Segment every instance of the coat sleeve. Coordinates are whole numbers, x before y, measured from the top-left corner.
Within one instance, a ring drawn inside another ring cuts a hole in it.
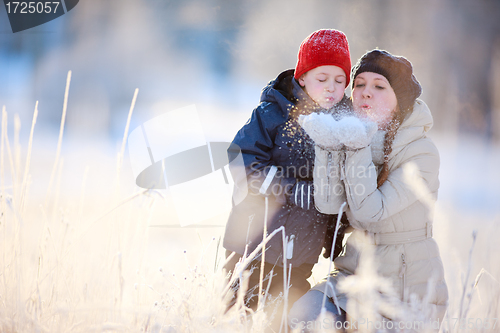
[[[439,155],[435,146],[430,140],[424,138],[408,145],[394,158],[401,162],[396,166],[390,167],[390,174],[384,183],[377,189],[377,170],[372,161],[371,149],[368,147],[354,151],[347,151],[344,166],[341,171],[343,176],[348,204],[354,218],[361,222],[378,222],[400,212],[418,200],[425,200],[430,199],[434,203],[439,185],[438,177],[439,163]]]
[[[239,172],[236,165],[230,165],[230,170],[236,184],[246,181],[248,190],[251,194],[264,195],[272,195],[276,197],[276,200],[282,204],[286,204],[286,193],[289,193],[297,179],[284,177],[282,168],[276,165],[275,161],[273,161],[272,151],[278,127],[284,123],[287,119],[279,107],[272,103],[263,102],[253,112],[251,117],[247,123],[242,127],[236,135],[228,151],[229,161],[234,160],[236,155],[240,153],[242,154],[245,172]]]
[[[314,200],[317,210],[325,214],[338,214],[342,205],[346,200],[344,186],[343,182],[341,180],[340,167],[340,163],[343,159],[344,151],[336,150],[326,150],[316,145],[315,148],[315,159],[313,175],[314,187]]]

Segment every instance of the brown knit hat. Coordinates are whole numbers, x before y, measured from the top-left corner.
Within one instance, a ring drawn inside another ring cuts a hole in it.
[[[349,86],[351,64],[349,47],[346,35],[340,31],[332,29],[322,29],[314,32],[304,39],[300,46],[294,76],[297,80],[306,72],[320,66],[327,65],[334,65],[343,69],[346,75],[346,86]]]
[[[352,81],[353,85],[357,75],[364,72],[370,72],[377,73],[384,76],[389,82],[396,95],[399,107],[404,116],[410,111],[415,101],[420,95],[422,91],[420,84],[412,72],[412,65],[406,58],[399,56],[395,56],[384,50],[375,49],[364,54],[358,61],[352,70]]]

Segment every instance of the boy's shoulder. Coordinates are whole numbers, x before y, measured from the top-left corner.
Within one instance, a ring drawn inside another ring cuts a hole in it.
[[[263,89],[261,94],[259,107],[263,109],[264,111],[268,109],[280,111],[281,110],[284,114],[288,114],[296,99],[293,93],[293,70],[287,70],[282,72],[274,79],[269,82]]]
[[[289,111],[283,109],[280,103],[268,101],[263,101],[255,108],[253,112],[254,114],[251,118],[258,120],[259,123],[263,123],[266,127],[273,128],[278,126],[284,123],[288,118]]]
[[[275,102],[267,101],[261,101],[255,110],[263,114],[271,114],[275,113],[279,114],[283,114],[285,110],[284,111],[282,107],[279,103]]]

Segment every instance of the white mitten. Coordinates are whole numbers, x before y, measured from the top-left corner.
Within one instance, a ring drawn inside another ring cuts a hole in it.
[[[339,150],[341,147],[341,143],[338,135],[336,135],[339,124],[332,115],[323,113],[312,113],[306,116],[304,115],[299,116],[298,121],[300,125],[312,139],[315,143],[317,145],[325,149],[332,150]]]
[[[350,149],[358,149],[366,147],[371,143],[373,137],[377,131],[378,127],[377,127],[376,123],[370,121],[362,120],[356,117],[350,116],[341,119],[338,123],[338,137],[345,146]]]

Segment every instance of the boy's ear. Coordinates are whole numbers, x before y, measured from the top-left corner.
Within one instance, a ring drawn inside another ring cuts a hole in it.
[[[305,82],[304,80],[305,74],[302,74],[300,78],[298,80],[300,86],[303,87],[305,86]]]

